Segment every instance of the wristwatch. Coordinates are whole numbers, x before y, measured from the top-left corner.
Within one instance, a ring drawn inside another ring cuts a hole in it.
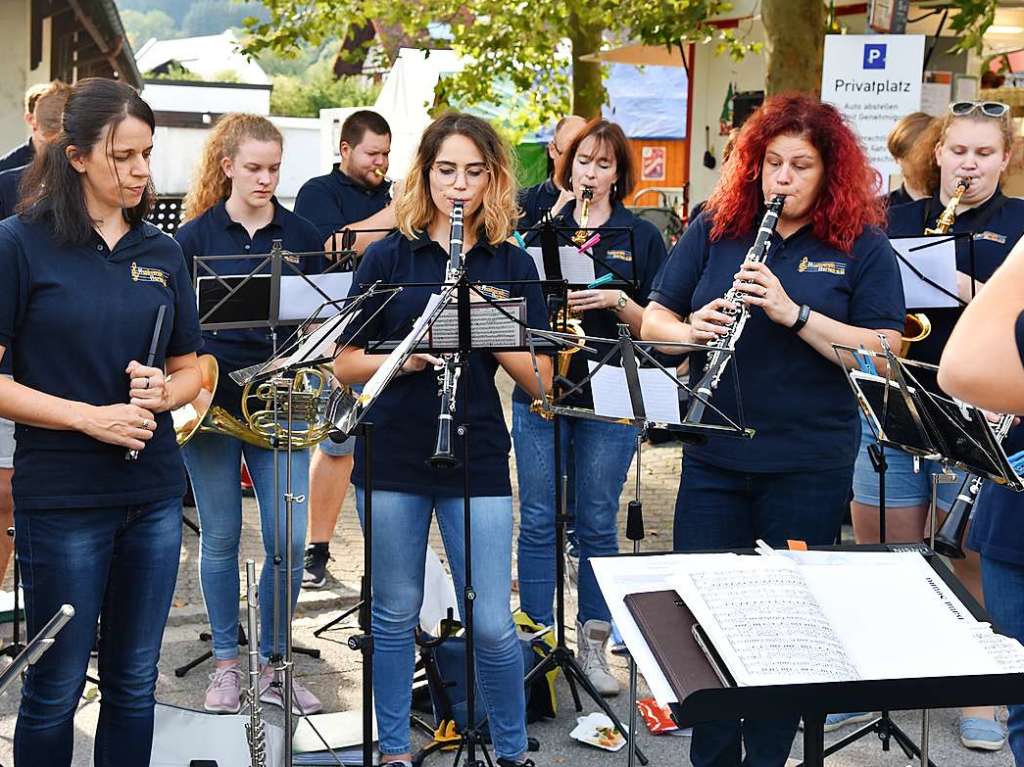
[[[806,324],[809,318],[811,311],[810,307],[805,304],[800,306],[798,317],[794,324],[790,326],[793,331],[798,333]]]
[[[626,306],[628,302],[628,297],[624,291],[620,290],[618,298],[614,306],[612,307],[614,312],[619,312],[623,310]]]

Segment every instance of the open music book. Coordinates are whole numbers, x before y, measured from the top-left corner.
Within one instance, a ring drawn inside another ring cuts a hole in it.
[[[1014,640],[995,634],[988,624],[978,622],[918,553],[775,552],[764,556],[715,555],[679,558],[671,583],[699,624],[738,686],[773,685],[1024,672],[1024,647]]]

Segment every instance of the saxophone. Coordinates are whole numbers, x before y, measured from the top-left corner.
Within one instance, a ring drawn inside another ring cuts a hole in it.
[[[925,228],[924,235],[941,235],[948,234],[954,225],[956,217],[956,210],[970,185],[970,177],[959,177],[952,197],[938,218],[934,228]],[[907,313],[905,317],[905,324],[901,340],[900,357],[906,357],[909,352],[911,344],[927,337],[931,331],[931,323],[928,317],[923,313]]]
[[[589,236],[587,228],[590,204],[593,198],[594,191],[592,187],[584,186],[581,193],[582,202],[581,206],[579,223],[580,227],[572,236],[572,241],[579,247],[583,245],[587,240]]]
[[[689,423],[701,423],[707,402],[717,387],[734,350],[750,312],[744,300],[744,293],[732,286],[723,297],[732,304],[731,313],[735,318],[727,333],[708,342],[710,349],[702,377],[693,389],[685,421]],[[765,214],[759,226],[755,240],[745,257],[744,263],[763,263],[767,261],[771,237],[774,232],[785,202],[785,195],[778,194],[772,197]]]
[[[255,572],[255,563],[253,559],[246,559],[246,587],[248,646],[248,681],[247,700],[249,712],[249,720],[245,725],[251,760],[251,767],[266,767],[266,734],[262,714],[262,707],[260,699],[260,670],[258,630],[258,583]]]

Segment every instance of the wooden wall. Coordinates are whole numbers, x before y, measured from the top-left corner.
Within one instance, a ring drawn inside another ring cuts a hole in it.
[[[637,172],[636,176],[638,181],[632,193],[625,201],[628,205],[660,205],[660,197],[655,194],[643,194],[633,198],[639,190],[650,187],[669,188],[679,189],[685,187],[689,178],[689,142],[685,139],[641,139],[635,138],[630,140],[633,158]],[[665,160],[664,179],[643,181],[641,172],[643,167],[642,156],[644,147],[655,147],[664,149]]]

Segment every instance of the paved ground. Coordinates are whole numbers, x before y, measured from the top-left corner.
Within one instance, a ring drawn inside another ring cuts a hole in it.
[[[355,602],[361,565],[361,540],[351,492],[345,503],[332,548],[335,557],[330,566],[332,578],[326,590],[302,593],[295,623],[296,643],[321,649],[320,661],[297,656],[297,676],[322,699],[327,711],[351,710],[360,707],[360,656],[346,647],[347,631],[312,637],[313,630]],[[159,701],[186,707],[199,708],[210,668],[208,662],[180,680],[172,670],[205,649],[196,635],[207,626],[197,575],[198,538],[186,529],[174,604],[165,636],[158,686]],[[680,459],[679,446],[646,447],[643,457],[642,482],[647,534],[644,550],[668,550],[671,545],[671,523]],[[541,741],[541,751],[532,757],[540,765],[573,765],[626,764],[626,751],[610,754],[578,744],[568,736],[576,717],[566,685],[561,681],[559,692],[560,710],[556,720],[530,726],[530,734]],[[955,712],[933,712],[931,731],[932,758],[936,764],[968,767],[1009,767],[1013,762],[1010,752],[978,753],[961,748],[955,734]],[[861,765],[895,766],[909,763],[897,746],[885,754],[878,740],[873,735],[827,760],[834,767]],[[654,737],[641,733],[641,745],[654,765],[688,765],[688,738],[666,736]],[[92,735],[99,710],[95,691],[88,691],[76,718],[75,767],[90,765]],[[10,767],[18,692],[16,685],[0,699],[0,764]],[[263,559],[255,502],[246,500],[242,556]],[[920,736],[920,714],[896,714],[896,720],[917,740]],[[625,661],[617,658],[612,663],[625,688],[628,677]],[[634,465],[623,495],[621,521],[634,484]],[[613,704],[623,718],[627,718],[625,692]],[[426,764],[451,764],[451,755],[434,755]],[[575,614],[575,595],[570,592],[568,615]],[[280,722],[279,710],[268,710],[267,719]],[[800,758],[800,743],[794,745],[793,758]],[[434,548],[443,551],[435,531]],[[597,708],[585,700],[585,711]],[[6,638],[9,629],[0,632]]]

